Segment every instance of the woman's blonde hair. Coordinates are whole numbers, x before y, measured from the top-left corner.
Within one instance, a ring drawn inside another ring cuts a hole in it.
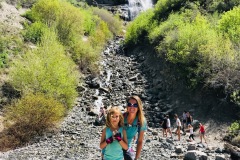
[[[144,124],[145,118],[143,108],[143,104],[140,98],[141,97],[134,95],[136,96],[132,96],[128,98],[127,102],[129,102],[129,100],[133,99],[137,101],[138,107],[138,113],[137,111],[138,119],[139,121],[141,126],[145,125]]]
[[[124,119],[122,114],[119,108],[120,107],[115,106],[113,107],[108,110],[106,122],[106,126],[110,128],[114,128],[112,122],[111,124],[111,120],[109,119],[111,119],[111,115],[115,114],[119,114],[119,121],[118,126],[121,127],[122,127],[124,123]]]

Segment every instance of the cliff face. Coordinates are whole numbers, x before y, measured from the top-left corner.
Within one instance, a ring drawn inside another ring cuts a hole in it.
[[[228,123],[237,119],[239,119],[239,106],[236,105],[230,102],[227,96],[222,93],[218,90],[215,90],[206,86],[199,86],[194,89],[190,89],[185,82],[183,77],[181,77],[177,71],[177,67],[172,65],[165,62],[159,57],[154,52],[153,48],[146,46],[141,46],[134,49],[129,50],[126,54],[130,55],[132,54],[137,56],[139,61],[142,65],[142,74],[147,75],[147,80],[151,85],[147,90],[152,96],[153,102],[162,102],[158,104],[165,104],[172,107],[169,111],[177,113],[181,113],[185,110],[191,111],[195,118],[202,121],[207,121],[211,119],[215,121]]]

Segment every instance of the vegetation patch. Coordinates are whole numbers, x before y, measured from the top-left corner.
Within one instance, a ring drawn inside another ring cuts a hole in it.
[[[0,151],[4,151],[18,147],[24,145],[30,141],[33,137],[37,135],[41,135],[49,129],[54,127],[63,117],[65,113],[65,107],[60,103],[53,98],[45,96],[41,93],[37,93],[35,94],[29,94],[22,97],[22,98],[11,105],[5,108],[5,121],[6,129],[0,133],[0,143],[1,143],[0,147]]]

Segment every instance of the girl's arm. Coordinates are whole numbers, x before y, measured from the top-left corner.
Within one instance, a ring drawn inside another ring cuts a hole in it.
[[[143,144],[144,135],[144,131],[140,131],[138,139],[137,150],[136,151],[136,155],[135,159],[139,158],[140,156],[141,151]]]
[[[102,132],[100,143],[100,148],[102,149],[106,147],[107,145],[105,137],[106,137],[106,127],[105,127]]]
[[[127,150],[128,149],[128,145],[127,138],[126,130],[123,130],[123,139],[120,141],[119,142],[120,146],[121,145],[124,150]]]

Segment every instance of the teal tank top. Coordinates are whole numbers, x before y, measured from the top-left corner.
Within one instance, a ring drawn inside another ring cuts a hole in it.
[[[110,144],[109,144],[105,147],[104,156],[104,160],[123,160],[123,151],[121,146],[117,140],[115,140]],[[106,128],[106,138],[107,140],[110,136],[114,135],[113,134],[110,128]],[[118,132],[122,133],[121,134],[123,138],[123,129],[121,126],[118,131]]]

